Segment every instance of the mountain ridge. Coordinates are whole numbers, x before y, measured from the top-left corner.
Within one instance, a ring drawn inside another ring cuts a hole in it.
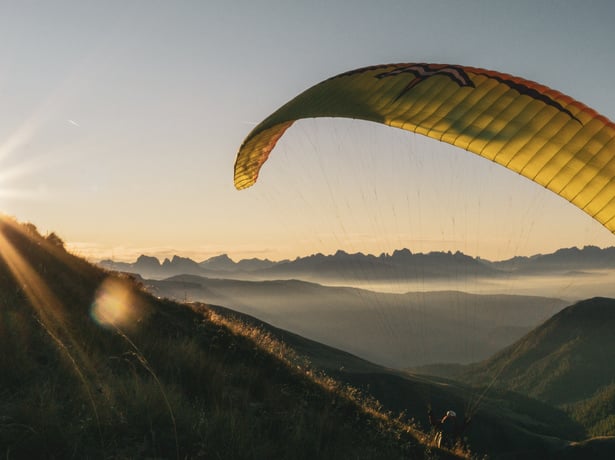
[[[596,269],[615,269],[615,247],[601,248],[594,246],[562,248],[550,254],[538,254],[531,256],[521,256],[501,261],[490,261],[483,258],[469,256],[459,251],[434,251],[427,253],[414,253],[406,248],[378,255],[345,252],[341,249],[330,255],[318,253],[289,260],[272,261],[268,259],[242,259],[236,262],[224,253],[199,262],[185,257],[175,256],[162,262],[153,256],[140,255],[134,263],[118,262],[108,259],[99,261],[97,265],[113,270],[138,273],[145,277],[161,278],[182,274],[193,274],[205,276],[233,276],[243,279],[269,279],[276,277],[332,278],[357,277],[384,279],[467,277],[496,278],[512,274],[529,275],[536,273],[557,273]]]
[[[561,310],[539,326],[513,344],[482,363],[471,368],[464,380],[473,381],[480,379],[481,374],[497,375],[507,388],[557,405],[573,403],[591,396],[596,390],[615,381],[615,334],[615,299],[597,297],[578,302]],[[575,392],[569,391],[575,386],[583,390]],[[572,385],[583,381],[585,385]],[[544,375],[552,376],[548,381]],[[584,375],[590,380],[583,380]]]

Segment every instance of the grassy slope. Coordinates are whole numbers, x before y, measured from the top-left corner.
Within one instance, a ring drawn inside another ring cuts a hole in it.
[[[0,224],[0,453],[4,458],[222,458],[245,459],[278,458],[452,458],[451,454],[430,449],[420,443],[421,433],[382,412],[376,403],[362,399],[357,392],[326,377],[316,375],[284,344],[244,324],[235,323],[208,310],[157,299],[141,291],[132,280],[116,277],[64,252],[58,239],[39,237],[34,228],[3,220]],[[92,307],[106,305],[108,321],[116,311],[124,311],[126,320],[115,319],[115,326],[103,327],[93,320]]]
[[[224,308],[211,306],[215,311],[227,317],[238,318],[241,322],[253,325],[282,340],[309,360],[313,366],[323,369],[339,381],[346,382],[371,394],[387,409],[395,413],[402,412],[419,426],[427,430],[427,407],[431,405],[435,413],[442,413],[453,407],[462,418],[481,397],[483,390],[474,390],[450,380],[402,373],[398,371],[384,368],[346,353],[268,325],[252,317]],[[562,411],[540,402],[517,394],[491,389],[479,403],[471,425],[465,434],[471,450],[477,454],[502,455],[521,455],[525,458],[545,458],[568,445],[567,439],[583,439],[584,431]]]
[[[425,428],[425,409],[429,403],[437,414],[453,407],[463,416],[469,405],[475,404],[480,400],[471,426],[466,433],[472,451],[479,455],[486,453],[497,458],[505,458],[610,459],[615,455],[615,438],[603,437],[590,438],[575,442],[567,442],[563,439],[584,439],[586,435],[599,436],[600,432],[584,431],[583,426],[588,427],[576,413],[575,418],[581,425],[573,420],[562,410],[523,395],[494,387],[486,391],[482,388],[470,389],[450,380],[428,376],[402,374],[398,371],[384,368],[349,354],[268,325],[250,316],[220,307],[212,307],[215,311],[227,317],[239,318],[241,322],[252,325],[277,337],[297,350],[315,366],[324,369],[339,380],[368,391],[382,403],[385,409],[395,412],[403,411],[407,417],[414,418],[417,424]],[[599,419],[602,428],[611,421],[614,407],[612,400],[615,385],[610,385],[599,392],[599,396],[586,401],[582,411],[578,410],[588,420]]]

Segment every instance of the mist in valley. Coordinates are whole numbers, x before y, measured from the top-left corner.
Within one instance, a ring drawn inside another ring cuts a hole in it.
[[[572,302],[596,296],[607,297],[615,297],[615,270],[609,269],[600,270],[596,269],[587,271],[571,271],[558,274],[546,274],[522,276],[512,274],[508,276],[496,278],[475,278],[461,277],[450,279],[436,279],[381,281],[352,279],[338,280],[317,279],[320,284],[330,286],[345,285],[385,293],[428,292],[439,291],[458,291],[475,294],[503,294],[553,297]]]
[[[486,281],[473,292],[469,290],[467,280],[457,285],[451,281],[422,282],[423,291],[394,292],[417,286],[397,282],[372,286],[375,290],[346,286],[329,286],[296,280],[252,281],[213,279],[191,275],[181,275],[164,280],[151,280],[146,282],[146,287],[157,295],[189,302],[201,302],[223,306],[251,315],[271,324],[325,344],[347,351],[376,363],[395,368],[407,368],[434,363],[468,363],[485,359],[516,340],[569,304],[568,299],[530,294],[532,286],[523,294],[514,290],[510,281],[500,281],[507,289],[498,289],[497,282]]]

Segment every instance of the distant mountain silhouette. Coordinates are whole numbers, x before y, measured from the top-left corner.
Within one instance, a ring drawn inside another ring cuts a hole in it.
[[[560,249],[551,254],[541,254],[528,257],[516,257],[508,260],[497,262],[492,262],[489,264],[500,270],[511,271],[518,273],[541,271],[558,272],[574,270],[593,269],[610,269],[615,268],[615,247],[611,247],[603,249],[593,246],[586,246],[581,249],[576,247]]]
[[[162,263],[155,257],[140,255],[134,263],[117,262],[110,260],[103,260],[97,265],[110,270],[138,274],[145,278],[152,278],[157,279],[182,274],[192,274],[206,276],[214,276],[218,274],[218,271],[210,270],[201,266],[196,262],[189,258],[174,256],[170,259],[166,258]]]
[[[256,258],[248,259],[243,259],[238,262],[234,262],[227,254],[223,254],[208,259],[200,263],[199,266],[208,270],[226,272],[243,271],[250,272],[269,268],[281,262],[273,262],[267,259],[260,259]]]
[[[316,254],[291,260],[274,261],[252,258],[234,262],[226,253],[198,263],[190,259],[176,256],[161,263],[155,258],[141,255],[134,264],[104,260],[98,264],[108,269],[141,274],[143,277],[159,279],[181,274],[192,274],[204,276],[259,280],[283,278],[298,278],[318,282],[324,279],[342,281],[351,279],[380,280],[459,278],[490,278],[541,273],[574,273],[582,270],[615,269],[615,247],[603,249],[592,246],[587,246],[582,249],[574,248],[561,249],[551,254],[520,257],[495,262],[466,255],[460,252],[445,252],[413,253],[408,249],[397,250],[390,254],[373,255],[360,253],[351,254],[340,250],[331,255]]]
[[[232,271],[237,269],[237,263],[232,260],[227,254],[221,254],[221,255],[210,258],[204,261],[199,264],[202,268],[208,269],[216,271]]]
[[[331,280],[343,280],[349,278],[359,278],[375,280],[386,280],[458,277],[493,277],[499,275],[499,270],[491,267],[474,258],[467,256],[460,252],[433,252],[426,254],[413,254],[407,249],[395,251],[392,255],[384,254],[377,256],[360,253],[350,254],[343,251],[338,251],[333,255],[318,254],[288,262],[277,264],[268,269],[262,271],[261,274],[271,277],[290,276],[306,279],[316,280],[325,278]]]

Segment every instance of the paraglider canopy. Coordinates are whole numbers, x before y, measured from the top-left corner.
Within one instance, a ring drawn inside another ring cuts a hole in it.
[[[538,183],[571,202],[615,233],[615,124],[581,103],[561,93],[534,82],[510,75],[488,70],[456,65],[416,63],[403,63],[371,66],[343,73],[317,84],[291,100],[255,127],[242,144],[236,158],[234,179],[237,189],[247,188],[256,182],[260,169],[284,132],[298,119],[318,117],[341,117],[367,120],[418,133],[462,148],[506,167]]]

